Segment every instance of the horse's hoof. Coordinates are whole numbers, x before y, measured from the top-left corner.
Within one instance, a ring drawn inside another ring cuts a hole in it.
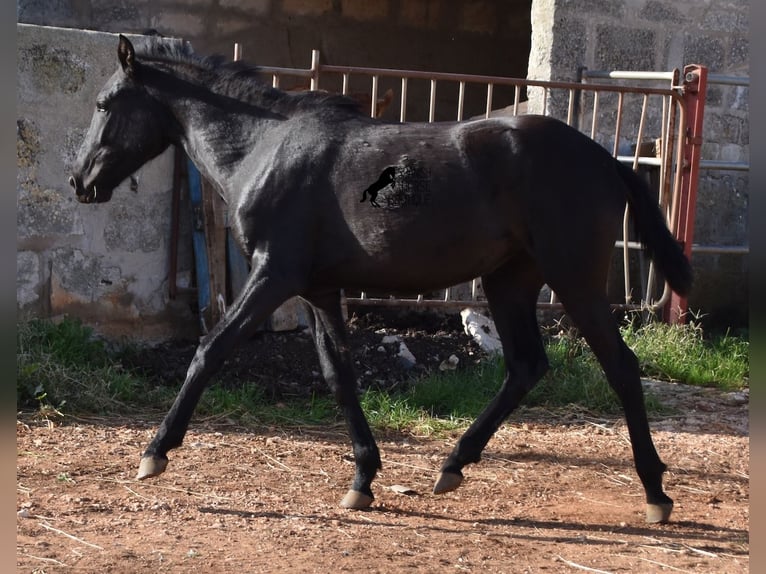
[[[659,504],[647,504],[646,509],[646,521],[649,523],[664,523],[668,522],[673,508],[673,503],[661,503]]]
[[[433,489],[433,494],[441,494],[455,490],[460,486],[463,480],[463,476],[459,473],[447,472],[441,472],[438,477]]]
[[[161,458],[152,456],[146,456],[141,458],[138,473],[136,477],[137,480],[142,480],[148,478],[154,477],[164,472],[169,461],[165,458]]]
[[[373,501],[373,497],[359,491],[349,490],[340,503],[341,507],[349,509],[365,509],[369,507]]]

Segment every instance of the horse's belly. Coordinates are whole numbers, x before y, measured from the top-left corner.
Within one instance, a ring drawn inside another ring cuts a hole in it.
[[[427,241],[414,241],[398,245],[387,244],[384,249],[377,245],[362,245],[362,253],[338,269],[337,273],[342,287],[370,290],[381,289],[397,292],[417,292],[443,288],[470,280],[494,270],[510,257],[513,250],[508,241],[498,240],[486,240],[481,242],[469,241],[455,242]]]

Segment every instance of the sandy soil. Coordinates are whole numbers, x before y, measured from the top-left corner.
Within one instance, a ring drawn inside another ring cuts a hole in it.
[[[430,492],[440,465],[457,437],[424,438],[405,433],[378,436],[384,465],[374,485],[376,500],[368,511],[348,511],[337,506],[349,486],[353,472],[350,448],[343,425],[318,428],[242,426],[233,421],[194,419],[183,447],[172,452],[166,473],[145,483],[133,480],[142,448],[152,437],[160,418],[137,415],[126,418],[72,418],[51,422],[21,413],[17,423],[17,572],[294,572],[363,571],[384,573],[449,571],[527,573],[586,572],[669,572],[746,573],[749,568],[749,454],[747,397],[662,383],[647,384],[678,413],[651,421],[657,448],[670,469],[665,478],[666,491],[677,502],[671,524],[645,524],[643,493],[634,471],[625,425],[620,418],[596,418],[574,409],[553,413],[531,408],[514,415],[489,444],[481,463],[466,468],[466,480],[458,491],[437,497]],[[463,358],[474,352],[463,345]]]

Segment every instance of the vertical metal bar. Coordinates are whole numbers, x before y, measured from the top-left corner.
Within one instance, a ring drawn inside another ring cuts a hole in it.
[[[680,118],[678,130],[678,138],[676,142],[676,157],[674,179],[674,193],[671,204],[670,221],[671,229],[678,240],[679,235],[678,214],[680,207],[681,188],[683,183],[685,151],[685,143],[687,127],[687,114],[686,101],[680,111]]]
[[[310,89],[313,91],[319,88],[320,57],[320,50],[313,49],[311,59],[311,72]]]
[[[465,82],[460,80],[459,85],[458,102],[457,117],[457,121],[462,121],[463,119],[464,106],[465,92]]]
[[[520,96],[520,85],[516,84],[514,87],[514,95],[513,114],[514,116],[518,115],[518,108]]]
[[[599,100],[599,96],[600,92],[596,91],[593,95],[592,122],[591,120],[591,132],[590,137],[595,140],[597,131],[597,117]]]
[[[569,93],[569,97],[567,115],[567,124],[571,126],[574,118],[575,90],[570,88]]]
[[[372,76],[371,101],[370,114],[373,118],[377,117],[377,104],[378,84],[379,78],[376,74]]]
[[[349,86],[349,74],[350,73],[346,72],[342,74],[342,95],[346,95],[348,94]]]
[[[273,74],[272,75],[272,87],[277,88],[281,87],[280,86],[280,75],[276,73],[275,73]]]
[[[435,116],[435,105],[436,91],[437,81],[431,78],[430,85],[429,110],[428,121],[433,123]]]
[[[405,123],[406,119],[406,112],[407,92],[408,80],[406,77],[402,77],[401,82],[401,87],[400,110],[400,121]]]
[[[684,168],[679,202],[677,238],[681,241],[685,255],[691,259],[696,211],[696,200],[701,158],[703,120],[706,95],[708,70],[705,66],[692,65],[684,67],[684,91],[683,98],[688,117],[688,130],[684,148]],[[688,306],[687,298],[673,292],[666,312],[671,323],[683,323]]]
[[[485,114],[485,118],[490,118],[491,114],[492,106],[493,92],[494,84],[488,82],[487,87],[486,103]]]
[[[238,61],[242,59],[242,47],[240,43],[236,42],[234,44],[234,50],[233,59],[234,61]]]
[[[618,103],[616,123],[615,130],[615,134],[613,148],[613,154],[616,158],[619,151],[619,140],[621,133],[621,125],[623,113],[624,96],[624,92],[618,92]]]
[[[671,211],[672,199],[675,194],[675,189],[672,182],[675,182],[673,167],[675,164],[673,161],[674,154],[673,153],[674,146],[677,140],[675,134],[676,120],[678,108],[674,99],[670,96],[666,96],[669,105],[668,122],[666,128],[666,133],[663,140],[663,150],[662,161],[666,174],[663,191],[662,201],[663,209],[668,220],[668,225],[672,227],[673,224],[670,218]],[[674,75],[672,86],[678,85],[679,77],[679,72],[676,68]]]

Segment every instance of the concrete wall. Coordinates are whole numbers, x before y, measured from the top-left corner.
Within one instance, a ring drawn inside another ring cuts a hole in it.
[[[18,25],[17,128],[17,299],[20,314],[54,316],[67,313],[80,317],[105,333],[152,339],[190,330],[194,320],[188,304],[168,301],[167,295],[172,171],[172,155],[170,150],[139,171],[139,186],[135,193],[124,182],[115,190],[113,201],[98,205],[78,204],[66,180],[94,109],[97,92],[118,66],[116,55],[117,37],[112,34]],[[190,266],[186,257],[186,271],[179,278],[188,283]]]

